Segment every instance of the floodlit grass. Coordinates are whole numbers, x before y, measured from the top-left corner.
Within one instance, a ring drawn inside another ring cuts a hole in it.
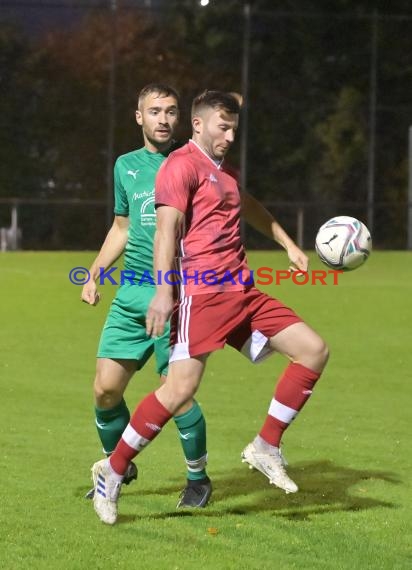
[[[285,363],[279,355],[255,367],[229,348],[212,355],[198,397],[208,421],[209,472],[215,488],[209,508],[191,514],[174,510],[185,473],[180,447],[173,422],[139,459],[139,480],[121,493],[119,524],[109,528],[98,521],[91,504],[82,497],[89,487],[89,467],[101,454],[93,422],[91,389],[97,340],[115,287],[105,284],[103,302],[95,309],[79,302],[80,289],[69,282],[68,273],[73,266],[89,266],[93,253],[21,253],[0,254],[1,326],[0,330],[1,424],[0,567],[7,569],[198,569],[407,569],[412,567],[410,498],[411,448],[411,312],[412,253],[375,252],[364,267],[340,277],[338,285],[297,286],[290,283],[261,287],[295,308],[329,342],[332,358],[309,403],[283,439],[291,473],[301,491],[292,497],[271,486],[261,474],[249,471],[240,461],[240,451],[253,438],[263,422],[276,379]],[[130,407],[158,384],[152,363],[132,380],[126,396]],[[249,255],[252,267],[287,268],[285,254],[277,252],[258,252]],[[322,268],[313,255],[313,268]]]

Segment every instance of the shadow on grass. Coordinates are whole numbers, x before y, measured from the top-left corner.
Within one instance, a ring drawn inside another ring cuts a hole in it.
[[[225,515],[247,515],[253,513],[268,513],[274,516],[298,521],[307,520],[314,515],[320,515],[333,512],[361,511],[379,507],[396,508],[394,503],[366,497],[367,489],[362,486],[369,480],[378,480],[397,485],[401,482],[394,473],[379,471],[354,469],[337,465],[327,460],[301,463],[289,468],[288,472],[301,488],[297,494],[287,494],[273,486],[269,486],[266,478],[258,472],[249,470],[245,465],[229,473],[215,474],[213,479],[214,489],[211,502],[206,509],[173,511],[140,515],[119,515],[119,523],[145,519],[163,519],[192,516],[212,517]],[[177,495],[178,488],[175,484],[151,489],[128,491],[128,497],[139,496]]]

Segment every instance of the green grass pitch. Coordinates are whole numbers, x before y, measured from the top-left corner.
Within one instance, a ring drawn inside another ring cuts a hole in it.
[[[146,569],[150,570],[245,569],[412,569],[411,533],[411,428],[412,254],[408,252],[374,252],[364,267],[341,276],[338,285],[297,286],[290,283],[261,287],[290,305],[328,340],[332,359],[307,406],[284,437],[284,452],[290,463],[289,471],[301,491],[292,497],[271,486],[260,473],[250,471],[240,461],[240,451],[253,438],[263,422],[277,377],[286,363],[279,355],[255,367],[229,348],[212,355],[198,395],[208,422],[209,473],[215,488],[209,508],[191,514],[174,510],[186,471],[173,422],[139,459],[139,481],[122,491],[119,523],[109,528],[98,521],[90,502],[82,498],[90,485],[90,465],[102,455],[93,423],[91,391],[97,341],[115,287],[104,285],[102,302],[96,309],[79,302],[80,288],[69,283],[68,272],[74,266],[89,266],[94,253],[41,253],[21,252],[0,254],[0,375],[1,379],[0,514],[0,561],[3,569]],[[158,385],[152,362],[132,380],[126,396],[130,407]],[[250,265],[287,269],[287,257],[279,251],[250,253]],[[313,268],[323,268],[312,253]]]

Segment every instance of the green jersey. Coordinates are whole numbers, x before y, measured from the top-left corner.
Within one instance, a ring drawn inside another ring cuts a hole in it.
[[[153,243],[156,226],[155,201],[155,180],[157,172],[170,151],[164,154],[151,152],[144,148],[124,154],[117,159],[114,170],[115,215],[128,216],[129,220],[128,240],[125,250],[125,269],[135,271],[137,282],[142,285],[151,286],[149,275],[153,278]]]

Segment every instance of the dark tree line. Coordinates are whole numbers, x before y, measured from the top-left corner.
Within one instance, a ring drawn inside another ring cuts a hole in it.
[[[173,83],[181,93],[184,111],[180,136],[190,136],[189,109],[191,98],[204,87],[242,91],[242,66],[249,57],[247,182],[250,190],[268,203],[285,202],[305,203],[315,225],[327,211],[318,204],[333,203],[333,209],[366,216],[371,154],[371,105],[375,96],[373,166],[376,231],[379,244],[403,248],[405,240],[405,214],[408,180],[408,130],[412,122],[412,14],[408,2],[385,3],[344,0],[328,1],[250,2],[250,40],[245,53],[244,33],[247,22],[244,3],[234,0],[216,1],[204,9],[189,1],[166,3],[163,11],[136,9],[126,2],[119,2],[116,14],[105,8],[89,11],[73,25],[51,30],[33,38],[7,23],[0,23],[0,197],[57,199],[105,199],[107,183],[109,95],[109,80],[115,80],[113,141],[115,156],[141,144],[133,116],[137,91],[150,80]],[[71,209],[55,208],[51,214],[36,210],[36,218],[45,223],[44,237],[52,217],[57,247],[63,233],[69,246],[77,247],[72,234],[90,235],[89,247],[96,247],[105,230],[103,209],[98,212],[101,224],[86,211],[78,228]],[[239,162],[239,143],[232,154],[232,161]],[[0,203],[0,225],[4,223],[5,208]],[[376,68],[373,75],[374,49]]]

